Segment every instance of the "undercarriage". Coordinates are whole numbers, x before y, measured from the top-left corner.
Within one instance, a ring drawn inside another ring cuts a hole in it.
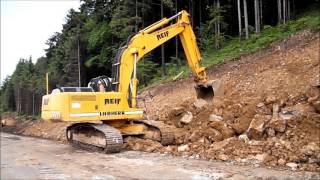
[[[76,147],[89,150],[97,150],[102,151],[106,153],[116,153],[121,151],[123,143],[123,138],[130,136],[134,136],[145,139],[149,139],[154,140],[159,142],[163,145],[168,145],[174,143],[174,134],[171,126],[167,125],[162,122],[158,121],[144,120],[134,120],[130,121],[114,121],[108,122],[106,121],[100,124],[96,123],[77,123],[73,124],[67,128],[66,133],[67,139],[69,143]]]

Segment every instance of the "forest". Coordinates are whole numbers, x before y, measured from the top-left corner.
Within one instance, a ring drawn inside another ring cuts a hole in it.
[[[314,14],[309,15],[312,19],[308,25],[309,19],[301,19],[298,27],[293,21],[300,17],[300,15],[309,11],[319,10],[318,0],[307,0],[303,1],[293,0],[270,0],[266,1],[260,0],[82,0],[79,10],[70,9],[63,25],[62,31],[54,33],[46,42],[45,56],[39,58],[35,61],[30,57],[21,58],[13,74],[5,78],[1,85],[1,104],[0,109],[1,113],[7,111],[16,111],[20,114],[33,115],[39,115],[41,106],[41,97],[46,93],[45,84],[45,74],[49,73],[49,92],[56,87],[71,86],[86,86],[90,79],[102,75],[111,76],[113,58],[123,42],[133,34],[164,17],[169,17],[184,9],[189,12],[193,28],[196,33],[198,45],[203,53],[205,66],[209,66],[240,55],[234,51],[234,46],[242,46],[245,50],[240,53],[248,53],[255,49],[263,47],[267,43],[277,40],[283,36],[297,31],[302,27],[310,26],[319,28],[319,18],[314,19]],[[185,75],[189,73],[185,65],[184,54],[179,40],[175,38],[147,55],[138,65],[138,76],[140,87],[145,87],[155,82],[177,75],[182,71]],[[205,58],[211,54],[216,54],[211,58]]]

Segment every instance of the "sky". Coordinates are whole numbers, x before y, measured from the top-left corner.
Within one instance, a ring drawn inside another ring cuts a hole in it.
[[[1,83],[8,75],[12,75],[20,58],[28,58],[32,56],[34,64],[38,58],[45,55],[45,50],[48,46],[44,43],[56,32],[61,32],[62,26],[65,22],[65,18],[69,10],[72,8],[76,10],[80,7],[80,0],[5,0],[1,0],[1,74]]]

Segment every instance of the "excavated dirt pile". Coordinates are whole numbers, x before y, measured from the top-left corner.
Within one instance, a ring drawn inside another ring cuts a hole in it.
[[[225,95],[220,98],[215,98],[212,103],[195,99],[192,85],[192,79],[168,83],[154,88],[143,94],[149,118],[165,122],[176,127],[176,145],[159,148],[161,145],[147,141],[131,140],[130,147],[136,150],[158,151],[180,155],[210,159],[216,159],[227,161],[258,163],[274,166],[284,166],[294,169],[320,171],[320,94],[319,73],[320,69],[319,60],[319,34],[306,31],[279,43],[274,44],[264,50],[254,54],[243,57],[236,61],[229,62],[214,67],[209,74],[212,79],[220,79],[224,83]],[[154,148],[150,148],[153,144]]]
[[[213,102],[209,103],[203,100],[196,100],[192,77],[159,85],[142,93],[140,106],[145,108],[148,119],[162,121],[174,127],[175,137],[175,144],[170,146],[163,146],[159,143],[151,140],[144,140],[132,137],[125,139],[125,148],[150,152],[159,152],[192,157],[196,158],[213,159],[243,163],[249,163],[288,167],[294,170],[320,171],[320,76],[319,51],[320,43],[319,32],[304,31],[281,42],[273,44],[261,51],[209,68],[210,79],[220,79],[223,83],[225,93],[223,97],[215,98]],[[37,123],[24,123],[16,125],[11,131],[21,134],[37,136],[65,141],[64,133],[68,123],[35,122]]]

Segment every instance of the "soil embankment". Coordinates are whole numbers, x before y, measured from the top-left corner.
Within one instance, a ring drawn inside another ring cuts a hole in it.
[[[224,161],[233,161],[241,163],[249,163],[288,167],[294,170],[320,171],[320,89],[319,85],[320,73],[319,54],[320,40],[319,33],[304,31],[281,42],[273,44],[261,51],[221,64],[209,69],[209,75],[211,79],[220,79],[224,85],[225,95],[220,98],[216,98],[212,104],[200,100],[196,101],[192,78],[184,79],[159,85],[144,92],[141,96],[146,101],[139,106],[145,107],[149,119],[159,120],[175,127],[176,145],[162,147],[159,143],[149,140],[143,140],[135,138],[128,139],[125,146],[130,149],[146,151],[154,151],[198,158],[211,159],[218,159]],[[64,131],[68,123],[58,123],[40,122],[32,123],[28,122],[5,127],[4,130],[9,130],[20,134],[45,137],[64,141]]]

